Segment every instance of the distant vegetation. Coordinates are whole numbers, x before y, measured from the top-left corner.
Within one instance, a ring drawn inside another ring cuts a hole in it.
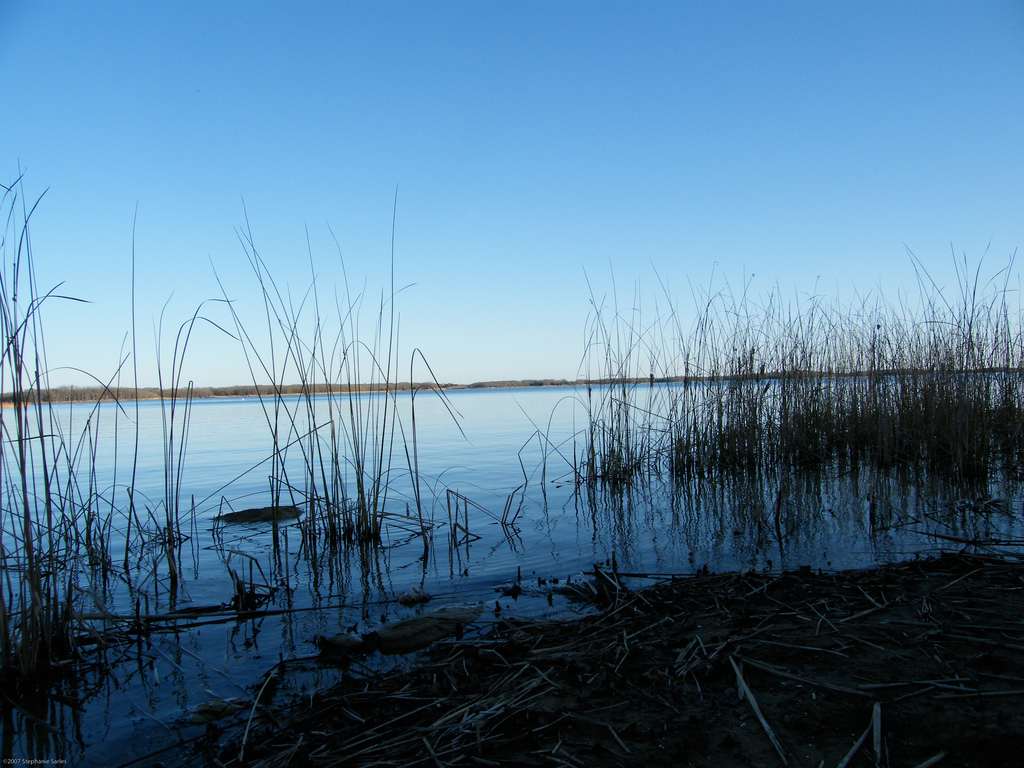
[[[40,399],[44,402],[89,402],[121,400],[156,400],[167,396],[166,390],[162,396],[160,387],[108,387],[90,386],[86,387],[65,385],[48,388],[33,396],[33,400]],[[260,397],[309,395],[324,395],[338,392],[340,387],[349,392],[349,385],[311,384],[292,383],[277,385],[254,385],[250,384],[213,387],[192,386],[192,398],[235,397]],[[561,379],[525,379],[479,382],[464,384],[425,382],[391,382],[386,386],[382,383],[352,383],[351,392],[407,391],[432,388],[449,389],[477,389],[507,387],[567,386],[584,384],[583,380],[573,381]],[[0,398],[3,403],[13,403],[14,393],[6,392]]]
[[[720,381],[728,379],[765,381],[786,378],[814,378],[826,375],[837,377],[869,376],[870,370],[831,373],[826,371],[776,371],[752,374],[738,374],[654,376],[617,378],[537,379],[515,379],[472,382],[468,384],[423,382],[395,382],[386,387],[387,391],[404,392],[434,388],[442,390],[560,387],[585,387],[623,385],[675,384]],[[102,402],[162,399],[160,387],[110,387],[63,385],[45,389],[33,396],[32,402],[38,400],[49,403]],[[310,386],[299,384],[284,384],[276,387],[269,385],[235,385],[214,387],[192,386],[191,399],[226,397],[260,397],[312,395],[317,396],[337,393],[340,386],[321,384]],[[382,384],[353,384],[350,390],[355,393],[382,392],[386,389]],[[924,370],[897,370],[875,371],[875,373],[889,375],[910,375],[924,373]],[[1008,373],[1012,369],[996,368],[977,368],[971,373]],[[14,393],[4,393],[0,398],[0,402],[8,405],[14,402]],[[348,392],[348,384],[341,387]]]
[[[37,396],[41,401],[54,403],[69,402],[81,402],[145,400],[157,400],[170,395],[165,389],[162,394],[160,387],[106,387],[58,386],[42,390]],[[271,397],[276,395],[291,396],[309,393],[317,395],[337,391],[337,386],[332,387],[320,384],[313,388],[300,384],[286,384],[275,387],[270,385],[238,385],[215,387],[192,386],[191,399],[221,397]],[[369,384],[353,384],[352,392],[384,391],[382,386]],[[406,382],[395,384],[390,388],[408,392],[410,385]],[[12,393],[4,393],[2,402],[11,403],[16,395]],[[429,385],[417,382],[413,387],[424,388]],[[441,385],[448,388],[453,385]]]

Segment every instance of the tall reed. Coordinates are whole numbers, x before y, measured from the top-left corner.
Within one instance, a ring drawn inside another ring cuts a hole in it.
[[[388,286],[372,301],[364,290],[353,291],[341,250],[335,238],[343,290],[334,292],[331,303],[326,302],[307,237],[310,279],[298,300],[278,284],[258,248],[248,222],[238,237],[256,283],[263,314],[261,331],[243,317],[222,279],[217,278],[270,433],[274,460],[268,477],[272,504],[279,505],[283,497],[306,512],[302,527],[307,556],[315,557],[319,540],[325,541],[330,552],[351,544],[372,549],[381,543],[385,519],[405,516],[401,510],[411,505],[416,513],[416,526],[426,542],[432,522],[426,519],[421,496],[415,414],[417,390],[427,389],[439,396],[457,424],[457,416],[422,352],[415,348],[409,355],[409,382],[400,381],[401,351],[393,243]],[[417,360],[430,377],[425,384],[412,380]],[[396,498],[396,480],[409,480],[400,497]],[[406,454],[405,468],[400,467],[395,451]],[[409,430],[402,421],[406,405]],[[390,511],[389,498],[399,503]],[[289,451],[299,455],[289,462]],[[408,392],[407,402],[398,395]]]
[[[594,301],[587,364],[593,367],[596,358],[606,385],[587,393],[590,422],[582,465],[590,482],[626,484],[649,472],[668,473],[679,479],[744,474],[773,476],[781,469],[817,469],[830,464],[914,468],[978,483],[998,471],[1019,471],[1024,453],[1024,343],[1019,302],[1010,285],[1013,261],[986,279],[980,268],[958,260],[956,291],[943,291],[915,257],[918,296],[892,304],[878,295],[847,304],[818,297],[787,301],[777,289],[758,302],[747,285],[737,293],[724,287],[695,292],[694,305],[700,308],[691,330],[685,332],[672,297],[665,293],[668,311],[645,325],[635,307],[628,315]]]
[[[41,398],[48,382],[42,315],[44,306],[54,300],[78,300],[58,293],[59,285],[42,292],[37,283],[29,221],[43,196],[28,204],[20,176],[12,185],[1,185],[0,205],[4,218],[0,242],[0,329],[4,343],[0,355],[0,393],[11,405],[0,410],[0,434],[4,443],[0,455],[0,563],[4,577],[0,590],[0,668],[15,688],[48,679],[52,661],[65,657],[73,649],[77,586],[80,572],[91,563],[109,566],[110,517],[101,506],[95,479],[96,437],[98,433],[95,410],[90,411],[77,440],[71,440],[55,409]]]

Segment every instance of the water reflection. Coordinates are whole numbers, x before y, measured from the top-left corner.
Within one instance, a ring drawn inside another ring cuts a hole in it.
[[[197,722],[196,709],[211,702],[251,701],[260,689],[266,705],[330,685],[345,671],[317,663],[314,637],[370,627],[421,610],[396,603],[395,596],[416,586],[433,596],[432,605],[471,601],[498,602],[503,616],[556,614],[574,609],[562,597],[528,589],[514,600],[494,588],[521,576],[523,583],[552,584],[613,558],[621,570],[636,573],[687,573],[702,570],[821,568],[842,569],[901,559],[969,541],[1019,538],[1021,496],[1015,478],[997,477],[980,486],[954,488],[918,472],[861,472],[855,467],[832,467],[825,471],[676,484],[658,478],[614,492],[576,483],[570,468],[579,417],[564,389],[453,392],[464,419],[464,439],[439,404],[417,401],[423,507],[418,513],[409,476],[394,472],[382,540],[342,546],[325,536],[312,536],[308,518],[280,525],[276,540],[267,525],[215,525],[211,520],[221,509],[263,503],[268,481],[257,472],[266,440],[258,405],[238,400],[196,402],[184,482],[196,510],[177,556],[177,588],[173,588],[157,542],[131,556],[138,559],[129,584],[83,576],[80,589],[92,589],[96,612],[81,620],[82,658],[49,694],[4,707],[1,742],[4,757],[55,758],[91,765],[166,759],[165,752],[202,744],[217,722]],[[139,466],[140,495],[159,498],[163,480],[159,451],[145,448]],[[160,413],[153,403],[141,407],[143,434],[156,430]],[[112,483],[111,454],[97,463],[97,484]],[[545,440],[538,439],[534,424],[545,424]]]

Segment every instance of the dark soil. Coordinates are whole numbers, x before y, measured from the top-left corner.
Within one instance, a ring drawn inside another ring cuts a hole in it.
[[[639,579],[596,571],[596,594],[604,601],[600,612],[570,621],[500,622],[482,637],[436,643],[413,668],[379,674],[352,672],[342,684],[288,710],[268,710],[255,719],[245,742],[244,764],[268,766],[392,765],[733,766],[1024,766],[1024,563],[1019,558],[958,554],[859,572],[713,575],[668,580],[647,589],[626,588]],[[239,742],[218,752],[217,763],[239,765]]]

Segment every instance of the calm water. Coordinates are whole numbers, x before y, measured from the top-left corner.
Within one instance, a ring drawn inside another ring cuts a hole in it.
[[[1020,500],[1011,497],[1010,515],[958,515],[956,493],[935,488],[921,489],[890,479],[836,476],[799,482],[787,489],[781,547],[775,527],[756,523],[759,511],[774,510],[774,490],[706,487],[696,494],[659,486],[624,497],[579,498],[569,467],[576,433],[585,423],[580,402],[586,393],[566,388],[455,390],[448,397],[460,417],[458,426],[435,394],[416,395],[417,445],[425,516],[438,526],[425,565],[422,540],[407,533],[401,520],[386,529],[384,545],[375,558],[339,553],[312,566],[301,550],[298,529],[290,526],[281,536],[283,566],[276,570],[268,525],[227,526],[215,540],[212,519],[225,503],[236,509],[269,504],[270,437],[264,414],[256,399],[230,398],[194,402],[181,486],[185,506],[196,505],[194,535],[182,550],[183,579],[177,608],[223,604],[233,598],[228,566],[277,588],[267,608],[310,609],[243,622],[208,623],[175,634],[163,633],[108,654],[113,673],[87,680],[77,712],[54,705],[49,717],[62,716],[64,736],[29,735],[22,720],[5,730],[5,751],[25,755],[58,755],[80,765],[124,764],[204,731],[179,721],[192,708],[214,698],[251,698],[263,676],[277,661],[315,655],[314,637],[409,615],[392,598],[411,587],[421,587],[435,597],[430,606],[471,601],[499,602],[503,617],[574,611],[564,600],[526,594],[513,601],[495,590],[521,572],[524,586],[544,579],[573,577],[614,555],[621,571],[691,572],[707,564],[712,570],[789,568],[801,565],[838,569],[900,559],[937,548],[942,542],[925,534],[976,535],[990,525],[1004,535],[1019,536]],[[164,488],[160,403],[146,402],[139,406],[141,445],[136,484],[160,517]],[[456,490],[498,517],[511,493],[525,482],[513,505],[522,508],[514,531],[505,531],[478,507],[469,507],[469,528],[478,539],[452,553],[447,543],[446,489]],[[115,478],[113,440],[102,441],[97,471],[100,490],[126,482],[134,428],[124,415],[119,418],[118,471]],[[292,664],[276,692],[277,700],[333,682],[339,672],[310,662]],[[397,515],[416,509],[405,454],[399,444],[394,454],[389,510]],[[134,613],[127,589],[114,584],[102,608],[116,614]],[[88,414],[88,407],[61,408],[61,419],[73,434]],[[301,482],[302,457],[294,445],[286,457],[292,483]],[[103,435],[113,432],[114,406],[103,405],[98,417]],[[152,613],[167,609],[165,589],[147,609]],[[402,395],[402,423],[409,434],[409,395]],[[148,555],[157,568],[151,580],[164,578],[157,554]],[[1006,488],[992,487],[992,496],[1007,495]],[[146,762],[169,759],[159,753]]]

